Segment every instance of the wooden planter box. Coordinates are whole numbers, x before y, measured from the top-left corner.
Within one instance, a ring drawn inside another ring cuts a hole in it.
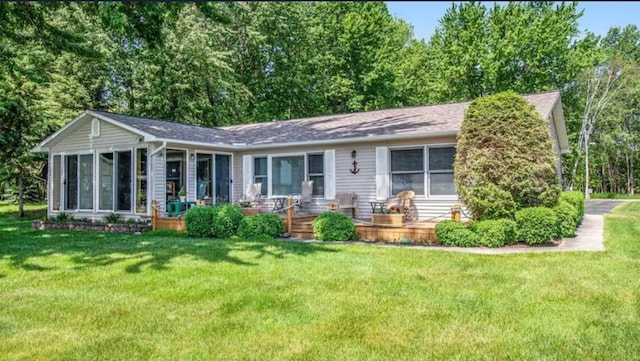
[[[394,226],[402,226],[405,220],[405,214],[372,214],[372,223],[379,224],[386,224]]]

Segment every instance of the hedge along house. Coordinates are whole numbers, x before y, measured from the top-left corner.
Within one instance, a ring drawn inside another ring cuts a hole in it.
[[[40,143],[33,151],[49,153],[48,192],[48,212],[51,217],[63,211],[75,216],[98,219],[116,211],[128,218],[150,216],[151,200],[159,200],[161,211],[166,211],[167,202],[176,198],[180,189],[184,187],[188,201],[207,198],[219,201],[238,201],[249,183],[262,183],[263,209],[271,210],[274,197],[301,193],[301,181],[313,180],[313,200],[306,208],[315,213],[322,213],[338,192],[357,192],[360,218],[369,218],[372,212],[369,201],[383,200],[403,190],[413,190],[416,194],[414,201],[419,219],[446,218],[451,206],[459,201],[455,191],[453,172],[456,138],[469,102],[363,112],[213,128],[192,126],[179,123],[92,110],[87,110]],[[561,154],[568,151],[568,142],[559,92],[553,91],[523,96],[548,123],[558,162],[558,178],[561,173]]]

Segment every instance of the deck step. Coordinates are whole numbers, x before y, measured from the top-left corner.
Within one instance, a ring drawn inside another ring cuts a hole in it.
[[[295,219],[292,226],[292,229],[305,230],[312,230],[312,227],[313,223],[311,222],[297,222]]]
[[[311,230],[306,230],[293,228],[291,232],[291,237],[309,238],[313,238],[313,231]]]

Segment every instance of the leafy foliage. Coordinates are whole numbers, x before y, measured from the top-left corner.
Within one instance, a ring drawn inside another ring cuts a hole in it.
[[[123,223],[124,221],[123,217],[121,214],[117,213],[112,213],[104,217],[104,221],[107,223]]]
[[[437,239],[439,240],[441,244],[450,246],[467,247],[475,247],[480,245],[480,237],[470,229],[465,227],[462,223],[451,220],[445,220],[437,224],[435,230]]]
[[[557,224],[556,237],[561,238],[574,236],[576,231],[578,216],[578,210],[571,204],[565,201],[560,201],[554,209],[555,213],[557,217]]]
[[[515,215],[515,220],[517,224],[518,232],[518,239],[523,241],[531,245],[541,244],[549,241],[556,236],[557,226],[557,218],[555,212],[551,209],[544,207],[532,207],[517,211]]]
[[[576,210],[576,216],[575,221],[578,225],[582,220],[584,216],[585,210],[585,201],[584,196],[581,192],[575,191],[569,191],[565,192],[562,192],[559,197],[559,202],[565,202],[571,204]]]
[[[214,207],[192,207],[185,212],[184,219],[186,232],[189,236],[201,238],[210,237],[214,237],[212,225],[216,211]]]
[[[211,225],[211,233],[212,237],[221,238],[227,238],[236,234],[240,223],[245,216],[240,207],[232,204],[223,204],[225,205],[213,206],[213,221]]]
[[[502,93],[477,99],[470,104],[466,112],[459,135],[454,168],[456,188],[461,199],[471,211],[476,219],[484,219],[510,217],[515,208],[541,205],[543,192],[545,202],[557,203],[557,193],[548,192],[549,189],[557,189],[556,158],[552,145],[548,122],[539,116],[532,105],[528,103],[520,96],[512,92]]]
[[[315,238],[321,241],[346,241],[355,239],[356,235],[355,225],[352,219],[343,213],[337,212],[325,212],[315,218],[312,224],[313,234]]]
[[[245,238],[252,238],[258,236],[265,236],[273,238],[281,236],[285,230],[284,224],[281,218],[274,214],[258,214],[248,217],[244,217],[241,221],[238,228],[238,236]]]
[[[516,237],[516,225],[514,221],[509,219],[502,219],[500,220],[487,220],[476,223],[473,230],[479,237],[479,243],[484,246],[494,248],[501,247],[507,244],[515,243]]]

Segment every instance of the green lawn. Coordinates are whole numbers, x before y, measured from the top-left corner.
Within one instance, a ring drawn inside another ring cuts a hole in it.
[[[138,236],[31,231],[27,221],[17,221],[8,215],[12,207],[0,206],[0,359],[13,360],[379,360],[640,360],[640,202],[629,202],[606,219],[606,253],[559,253],[503,255],[477,255],[394,247],[193,239],[162,234]]]

